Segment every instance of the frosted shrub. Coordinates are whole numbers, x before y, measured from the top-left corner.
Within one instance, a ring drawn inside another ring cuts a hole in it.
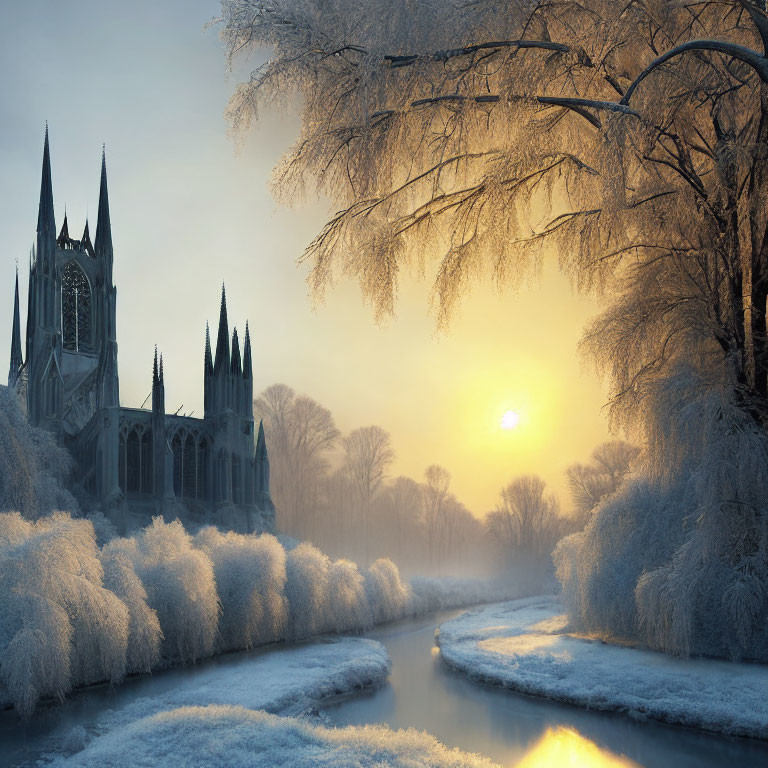
[[[565,538],[558,545],[553,556],[563,589],[563,599],[574,627],[583,631],[634,638],[638,633],[637,614],[634,593],[638,582],[644,571],[662,563],[671,556],[682,537],[682,508],[677,502],[680,498],[679,488],[667,484],[663,487],[646,477],[631,478],[618,492],[601,503],[583,531]]]
[[[19,511],[25,518],[34,519],[55,510],[77,511],[78,506],[73,496],[63,488],[60,481],[70,470],[72,461],[67,451],[56,444],[52,434],[29,424],[20,406],[18,396],[6,387],[0,385],[0,512]]]
[[[330,629],[335,632],[354,631],[361,631],[371,626],[373,622],[365,588],[365,581],[356,564],[348,560],[341,559],[332,563],[328,572],[328,601]]]
[[[309,543],[302,543],[286,554],[287,583],[286,592],[289,604],[290,617],[288,629],[289,639],[299,640],[330,629],[328,605],[328,574],[330,566],[329,558]]]
[[[286,578],[285,553],[275,537],[270,535],[244,535],[232,532],[222,533],[209,526],[198,533],[194,543],[209,556],[213,564],[222,612],[219,624],[220,646],[223,650],[245,649],[282,639],[285,633],[287,617],[287,603],[284,593]]]
[[[371,565],[366,576],[366,591],[375,624],[401,618],[409,614],[412,608],[412,594],[409,586],[401,581],[400,575],[396,565],[389,558],[380,558]]]
[[[124,539],[115,539],[101,550],[101,560],[104,571],[104,586],[116,595],[128,608],[129,618],[127,661],[127,671],[131,673],[149,673],[159,660],[162,634],[158,617],[156,611],[150,608],[147,602],[147,594],[141,581],[135,572],[132,558],[129,553],[131,548],[129,543]],[[124,551],[127,543],[129,552]]]
[[[122,545],[122,549],[133,561],[135,570],[142,582],[146,591],[149,605],[157,612],[163,636],[162,655],[166,663],[194,661],[213,653],[218,629],[219,607],[213,568],[210,558],[201,550],[194,548],[192,539],[178,520],[165,524],[161,518],[155,517],[152,524]]]
[[[613,495],[600,504],[585,530],[560,542],[554,556],[565,602],[574,625],[584,630],[627,637],[679,655],[705,654],[768,660],[768,450],[768,436],[717,388],[696,387],[697,378],[686,370],[659,385],[649,408],[651,461]]]
[[[41,696],[64,696],[71,686],[105,680],[119,682],[125,674],[129,619],[128,609],[115,595],[102,586],[103,571],[99,559],[92,525],[86,520],[74,520],[67,514],[57,513],[30,524],[17,513],[0,514],[0,678],[9,692],[16,707],[23,716],[29,716]]]

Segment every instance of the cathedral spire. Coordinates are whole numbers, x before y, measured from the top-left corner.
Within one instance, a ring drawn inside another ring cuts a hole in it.
[[[242,374],[240,348],[237,330],[236,327],[233,331],[232,340],[231,371],[234,376],[241,376]]]
[[[16,272],[14,302],[11,349],[8,383],[9,387],[15,386],[23,363],[21,347],[20,324],[19,301],[18,272],[18,266]]]
[[[105,149],[103,149],[102,158],[98,212],[97,224],[95,240],[95,251],[97,256],[111,259],[113,251],[107,182],[107,176],[105,154]]]
[[[68,224],[66,208],[65,206],[65,214],[63,223],[57,241],[60,247],[64,247],[69,239]]]
[[[214,369],[214,373],[217,374],[222,371],[226,372],[229,368],[230,364],[230,354],[226,299],[225,288],[223,283],[222,288],[220,314]]]
[[[82,237],[82,243],[83,247],[88,254],[92,257],[96,256],[95,255],[89,232],[89,223],[87,217]]]
[[[210,332],[208,322],[206,322],[205,342],[204,363],[204,374],[207,376],[213,374],[213,366],[210,339]]]
[[[267,453],[265,436],[262,419],[261,421],[260,419],[255,455],[258,460],[260,458],[267,459]]]
[[[248,322],[246,322],[246,326],[244,344],[243,369],[242,372],[244,378],[248,379],[252,379],[253,375],[252,370],[252,366],[251,345]]]
[[[51,240],[55,240],[55,223],[52,188],[50,154],[49,146],[48,127],[46,123],[40,197],[39,206],[37,230],[38,236],[49,236]]]
[[[154,350],[153,373],[153,386],[159,383],[158,362],[158,357],[157,348],[156,344]]]

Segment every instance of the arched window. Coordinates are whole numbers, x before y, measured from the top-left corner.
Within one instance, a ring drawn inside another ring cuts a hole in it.
[[[92,344],[91,333],[91,321],[92,303],[91,288],[86,276],[75,260],[71,260],[63,269],[61,281],[61,312],[63,343],[64,349],[77,351],[90,348]]]
[[[205,438],[201,438],[198,445],[197,482],[197,497],[200,499],[209,499],[208,477],[208,446]]]
[[[127,489],[127,465],[127,459],[126,436],[125,432],[121,430],[119,441],[119,485],[123,492],[125,493]]]
[[[233,501],[236,505],[242,503],[241,492],[241,475],[240,470],[241,466],[240,461],[240,457],[236,455],[233,455],[232,460],[232,487]]]
[[[179,433],[175,433],[172,441],[173,463],[173,479],[174,493],[178,499],[182,496],[183,468],[183,442],[182,437]]]
[[[196,440],[192,434],[188,434],[184,443],[183,454],[183,496],[186,498],[195,498],[196,494]]]
[[[144,494],[152,494],[154,486],[153,479],[153,454],[152,429],[145,429],[141,438],[141,492]]]
[[[127,493],[137,493],[141,490],[140,479],[141,465],[140,442],[140,438],[136,429],[132,429],[129,433],[127,439],[127,458],[126,487],[125,489]]]

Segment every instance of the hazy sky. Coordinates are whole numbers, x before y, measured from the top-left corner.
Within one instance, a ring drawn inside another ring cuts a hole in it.
[[[44,123],[49,120],[56,218],[60,227],[66,205],[71,236],[79,238],[87,213],[95,233],[101,144],[106,141],[118,300],[117,321],[121,402],[138,407],[150,391],[153,345],[165,354],[166,408],[202,415],[202,370],[205,321],[209,320],[215,337],[221,281],[227,285],[230,326],[250,320],[254,345],[255,391],[280,380],[330,407],[342,431],[376,422],[391,432],[398,457],[393,471],[420,478],[428,463],[441,463],[453,473],[453,491],[478,515],[492,509],[502,484],[521,472],[538,472],[565,497],[563,471],[570,462],[586,459],[594,446],[607,437],[603,386],[577,356],[576,346],[584,324],[597,310],[595,302],[573,294],[566,280],[552,267],[539,282],[517,294],[498,295],[489,286],[479,286],[463,306],[448,333],[437,336],[428,304],[429,286],[411,279],[403,289],[396,320],[377,328],[355,285],[340,285],[315,312],[308,302],[305,268],[295,262],[328,213],[324,204],[277,207],[267,187],[270,170],[297,133],[292,116],[270,116],[239,150],[229,136],[224,111],[238,75],[229,73],[216,30],[202,29],[218,12],[217,0],[85,0],[77,1],[7,0],[0,29],[0,211],[4,244],[0,261],[0,375],[4,381],[10,343],[12,285],[15,260],[21,265],[22,328],[26,304],[26,263],[35,232]],[[507,408],[521,411],[520,428],[502,433],[498,423]]]

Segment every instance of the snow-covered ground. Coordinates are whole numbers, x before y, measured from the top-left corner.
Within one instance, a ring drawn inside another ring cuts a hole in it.
[[[339,768],[495,768],[488,759],[446,748],[429,735],[418,731],[393,731],[388,728],[373,726],[330,729],[294,717],[281,717],[241,707],[211,706],[207,707],[183,707],[142,719],[96,740],[84,750],[56,763],[61,766],[89,768],[169,768],[176,765],[192,768],[276,768],[283,766],[302,768],[329,766]]]
[[[262,710],[283,715],[298,715],[312,710],[325,698],[380,684],[386,680],[390,671],[390,661],[383,645],[373,640],[346,637],[333,641],[321,642],[244,657],[223,667],[216,664],[205,670],[196,670],[192,678],[153,696],[132,700],[129,704],[106,712],[95,722],[73,728],[70,732],[57,734],[59,744],[53,743],[54,751],[63,744],[63,749],[71,751],[88,744],[86,751],[90,755],[103,743],[115,745],[139,732],[133,724],[163,713],[157,722],[169,722],[170,713],[180,709],[215,707],[217,712]],[[108,765],[123,764],[96,760],[95,764]],[[181,758],[174,765],[192,765]]]
[[[62,753],[49,755],[44,762],[54,766],[105,768],[169,768],[173,766],[216,768],[261,768],[327,766],[338,768],[494,768],[495,764],[485,758],[445,747],[430,735],[413,730],[397,731],[379,726],[328,728],[298,716],[312,710],[322,699],[381,682],[389,675],[390,663],[384,647],[376,641],[346,638],[336,641],[270,652],[224,669],[216,667],[160,695],[137,700],[122,708],[105,714],[89,731],[75,727],[62,742]]]
[[[553,597],[539,597],[480,607],[440,625],[437,638],[442,657],[447,664],[477,679],[511,688],[526,693],[555,699],[594,709],[620,711],[639,718],[651,718],[732,735],[768,738],[768,665],[697,659],[684,660],[660,653],[569,635],[565,631],[567,621],[561,604]]]

